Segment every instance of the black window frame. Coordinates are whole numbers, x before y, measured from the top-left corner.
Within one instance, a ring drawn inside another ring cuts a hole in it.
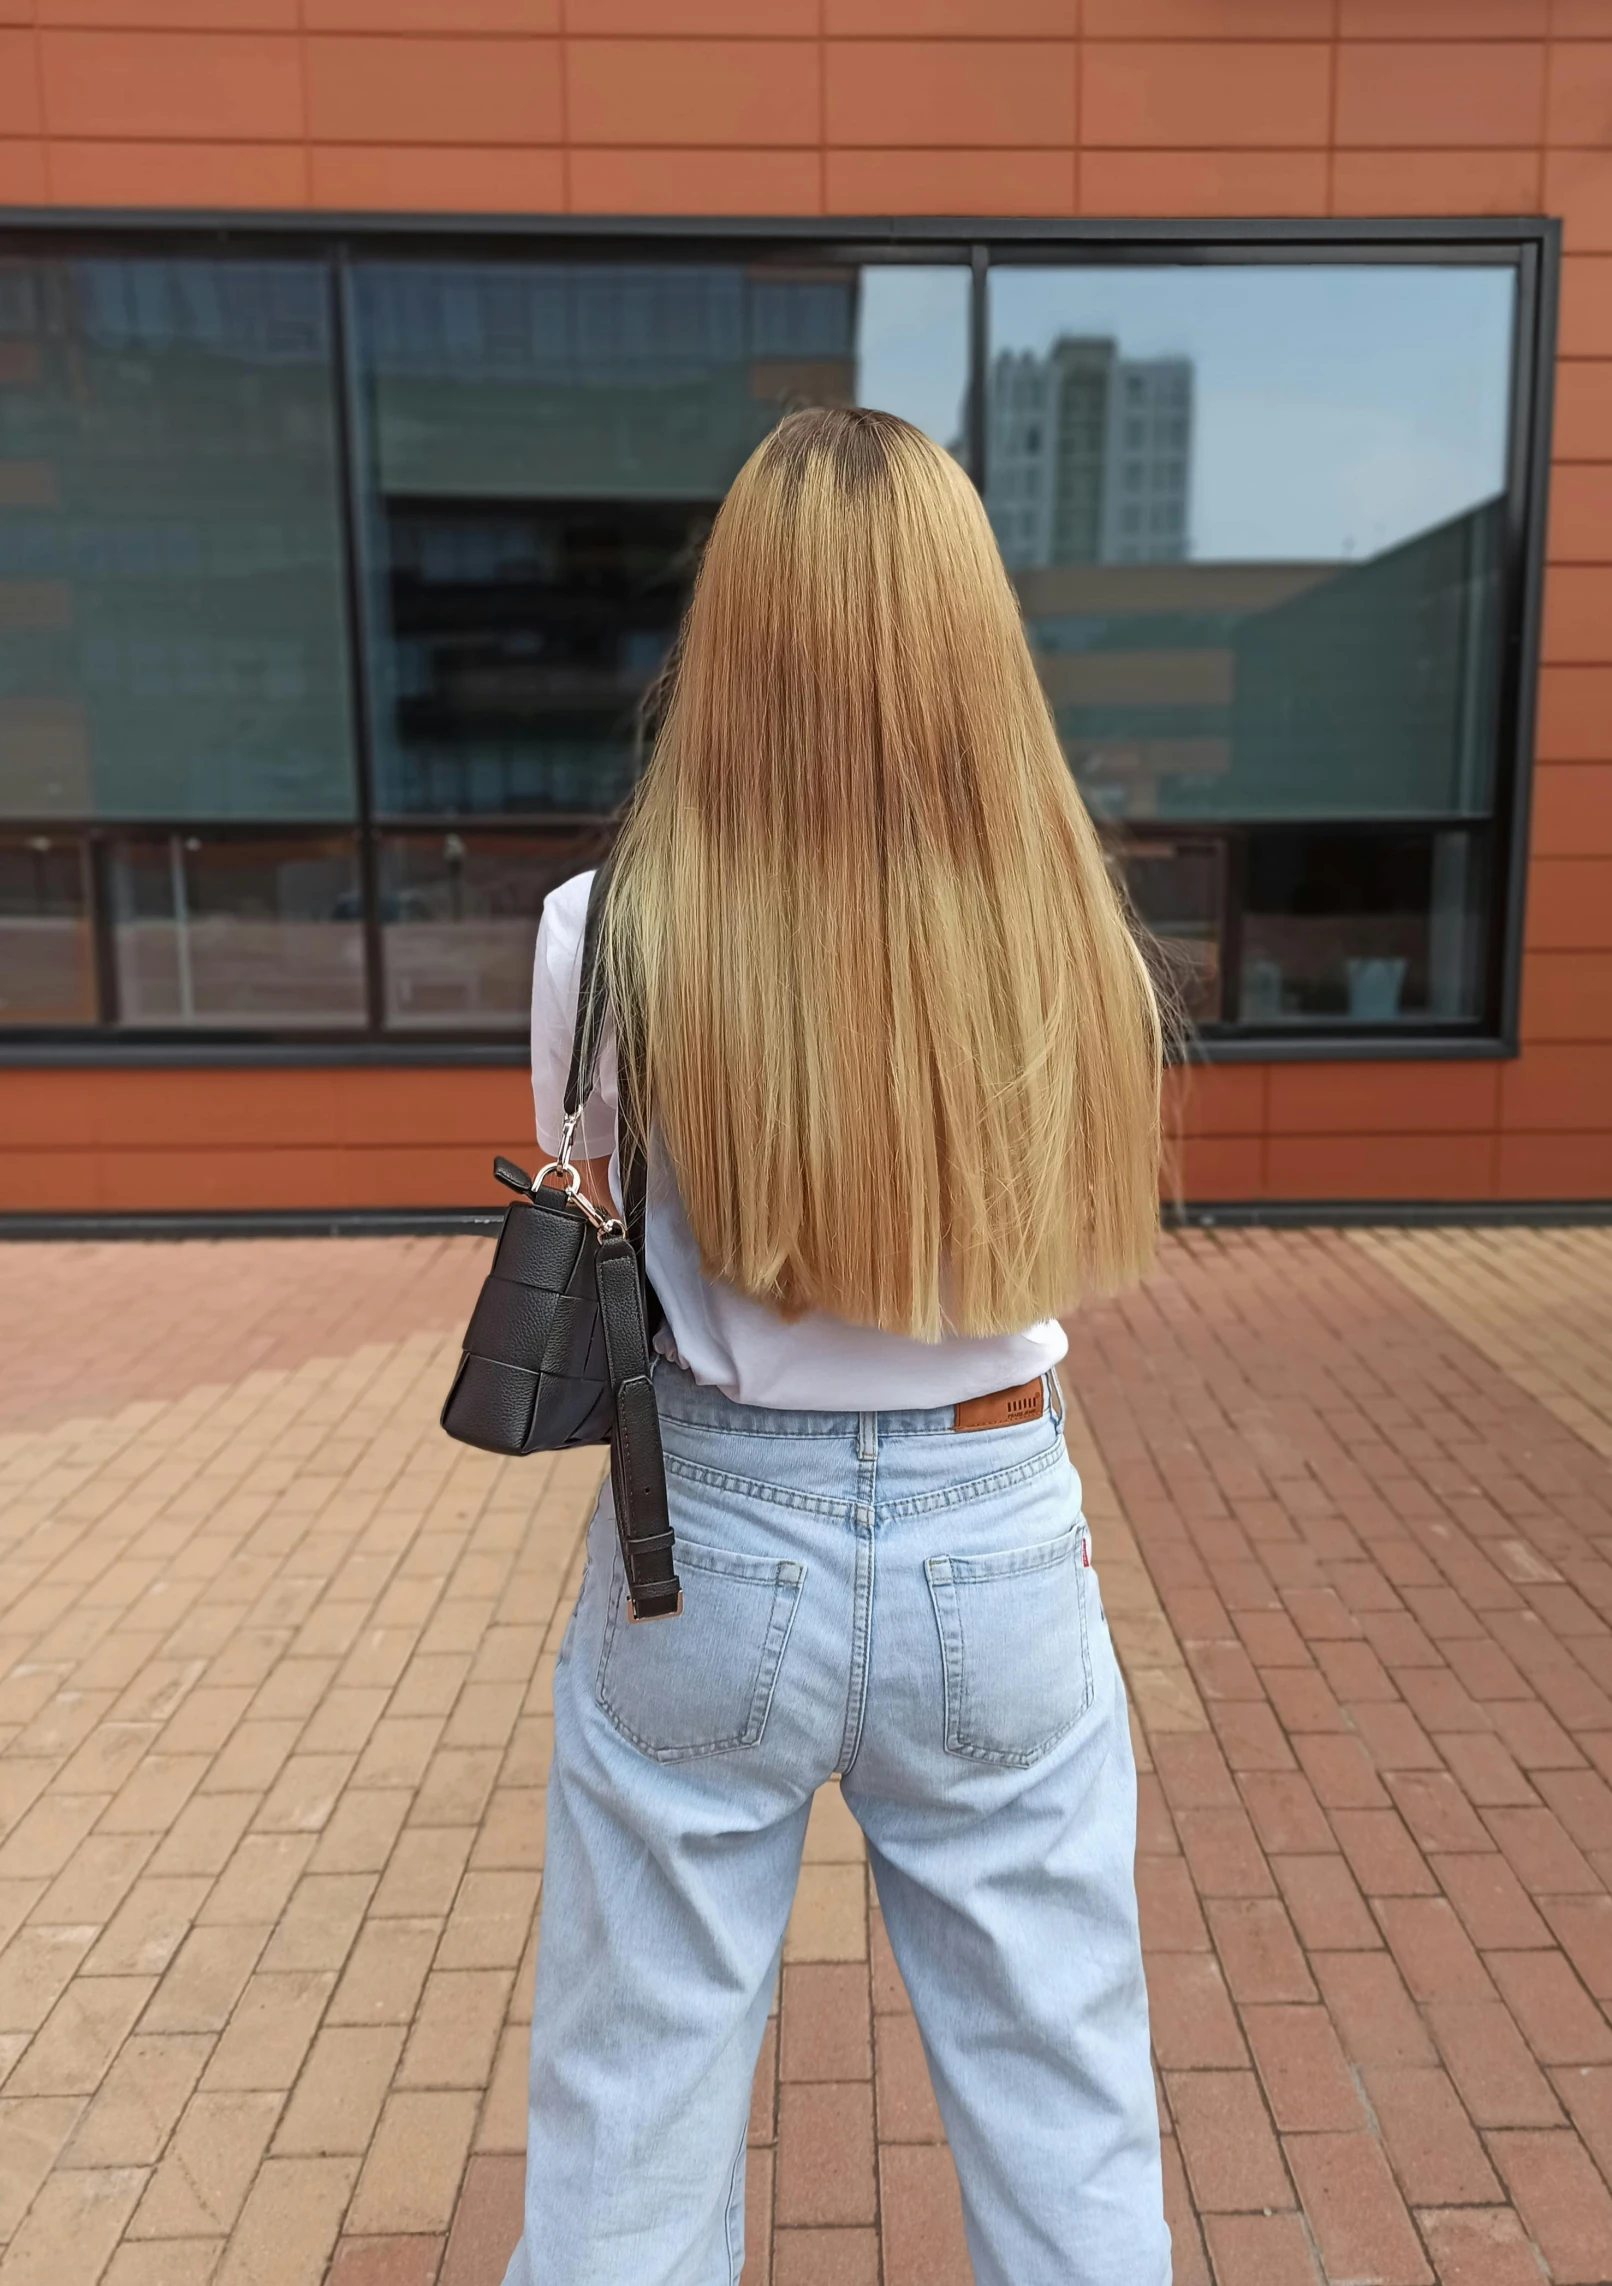
[[[101,1026],[0,1028],[0,1066],[525,1064],[528,1049],[519,1033],[422,1036],[385,1031],[377,880],[379,847],[390,833],[577,831],[578,866],[591,862],[609,840],[609,818],[397,816],[376,808],[365,665],[355,393],[360,384],[351,345],[351,268],[357,258],[431,259],[814,260],[963,266],[972,272],[967,442],[975,483],[985,477],[988,272],[993,265],[1507,264],[1516,271],[1505,494],[1498,749],[1493,813],[1482,827],[1492,851],[1485,1014],[1478,1022],[1311,1029],[1297,1022],[1266,1031],[1208,1031],[1193,1042],[1194,1061],[1255,1063],[1503,1058],[1517,1054],[1560,259],[1560,223],[1544,216],[1213,220],[944,217],[631,218],[0,209],[0,258],[47,254],[295,258],[324,262],[330,294],[338,485],[357,806],[351,818],[269,822],[4,816],[0,831],[86,844]],[[290,839],[355,834],[364,907],[366,1021],[362,1029],[118,1032],[109,1028],[113,965],[104,848],[118,837],[167,831]],[[1122,840],[1221,838],[1229,878],[1248,826],[1179,821],[1122,822]],[[1228,897],[1221,941],[1235,949],[1242,918]]]

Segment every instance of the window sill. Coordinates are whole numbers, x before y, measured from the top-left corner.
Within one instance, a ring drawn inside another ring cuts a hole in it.
[[[17,1034],[0,1038],[0,1069],[240,1069],[301,1067],[394,1068],[460,1066],[525,1067],[530,1059],[526,1040],[285,1039],[265,1040],[156,1040],[100,1037],[33,1039]],[[1178,1060],[1196,1065],[1343,1062],[1500,1060],[1517,1056],[1517,1042],[1493,1035],[1420,1033],[1301,1033],[1254,1036],[1230,1034],[1194,1038]]]

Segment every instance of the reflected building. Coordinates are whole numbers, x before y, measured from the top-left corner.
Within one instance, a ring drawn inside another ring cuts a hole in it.
[[[785,411],[799,404],[856,401],[860,273],[852,267],[754,268],[733,264],[403,264],[366,265],[357,278],[356,329],[369,469],[366,550],[373,586],[371,676],[378,803],[394,813],[599,815],[624,799],[640,766],[640,708],[677,630],[707,530],[734,471]]]
[[[1045,352],[1002,350],[994,359],[991,376],[986,502],[1005,562],[1011,570],[1102,563],[1177,563],[1189,556],[1194,372],[1190,358],[1126,359],[1112,337],[1063,335]]]

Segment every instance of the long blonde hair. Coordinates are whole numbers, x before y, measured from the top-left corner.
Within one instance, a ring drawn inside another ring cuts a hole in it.
[[[793,1317],[811,1309],[919,1337],[1008,1332],[1141,1274],[1158,1226],[1160,1022],[1148,975],[1059,745],[979,495],[953,460],[915,427],[880,411],[828,407],[789,415],[749,457],[715,520],[681,636],[660,731],[618,843],[604,938],[611,988],[640,1037],[646,1093],[639,1114],[664,1140],[705,1271]]]

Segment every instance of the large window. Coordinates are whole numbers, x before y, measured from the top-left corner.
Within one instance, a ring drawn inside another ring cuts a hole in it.
[[[428,1054],[521,1052],[535,921],[548,888],[597,854],[641,763],[646,711],[717,505],[743,458],[792,405],[860,401],[905,413],[956,455],[981,485],[1072,771],[1210,1053],[1319,1053],[1393,1044],[1491,1051],[1510,1031],[1541,437],[1538,407],[1553,245],[1548,225],[1204,229],[906,224],[836,244],[823,226],[766,225],[716,236],[344,232],[22,233],[0,242],[0,1030],[16,1053]]]
[[[1181,948],[1180,986],[1199,1024],[1259,1031],[1457,1027],[1483,1021],[1502,745],[1508,461],[1518,271],[1509,263],[1413,264],[998,266],[991,270],[986,498],[1069,758],[1090,808],[1114,829],[1140,911]]]

